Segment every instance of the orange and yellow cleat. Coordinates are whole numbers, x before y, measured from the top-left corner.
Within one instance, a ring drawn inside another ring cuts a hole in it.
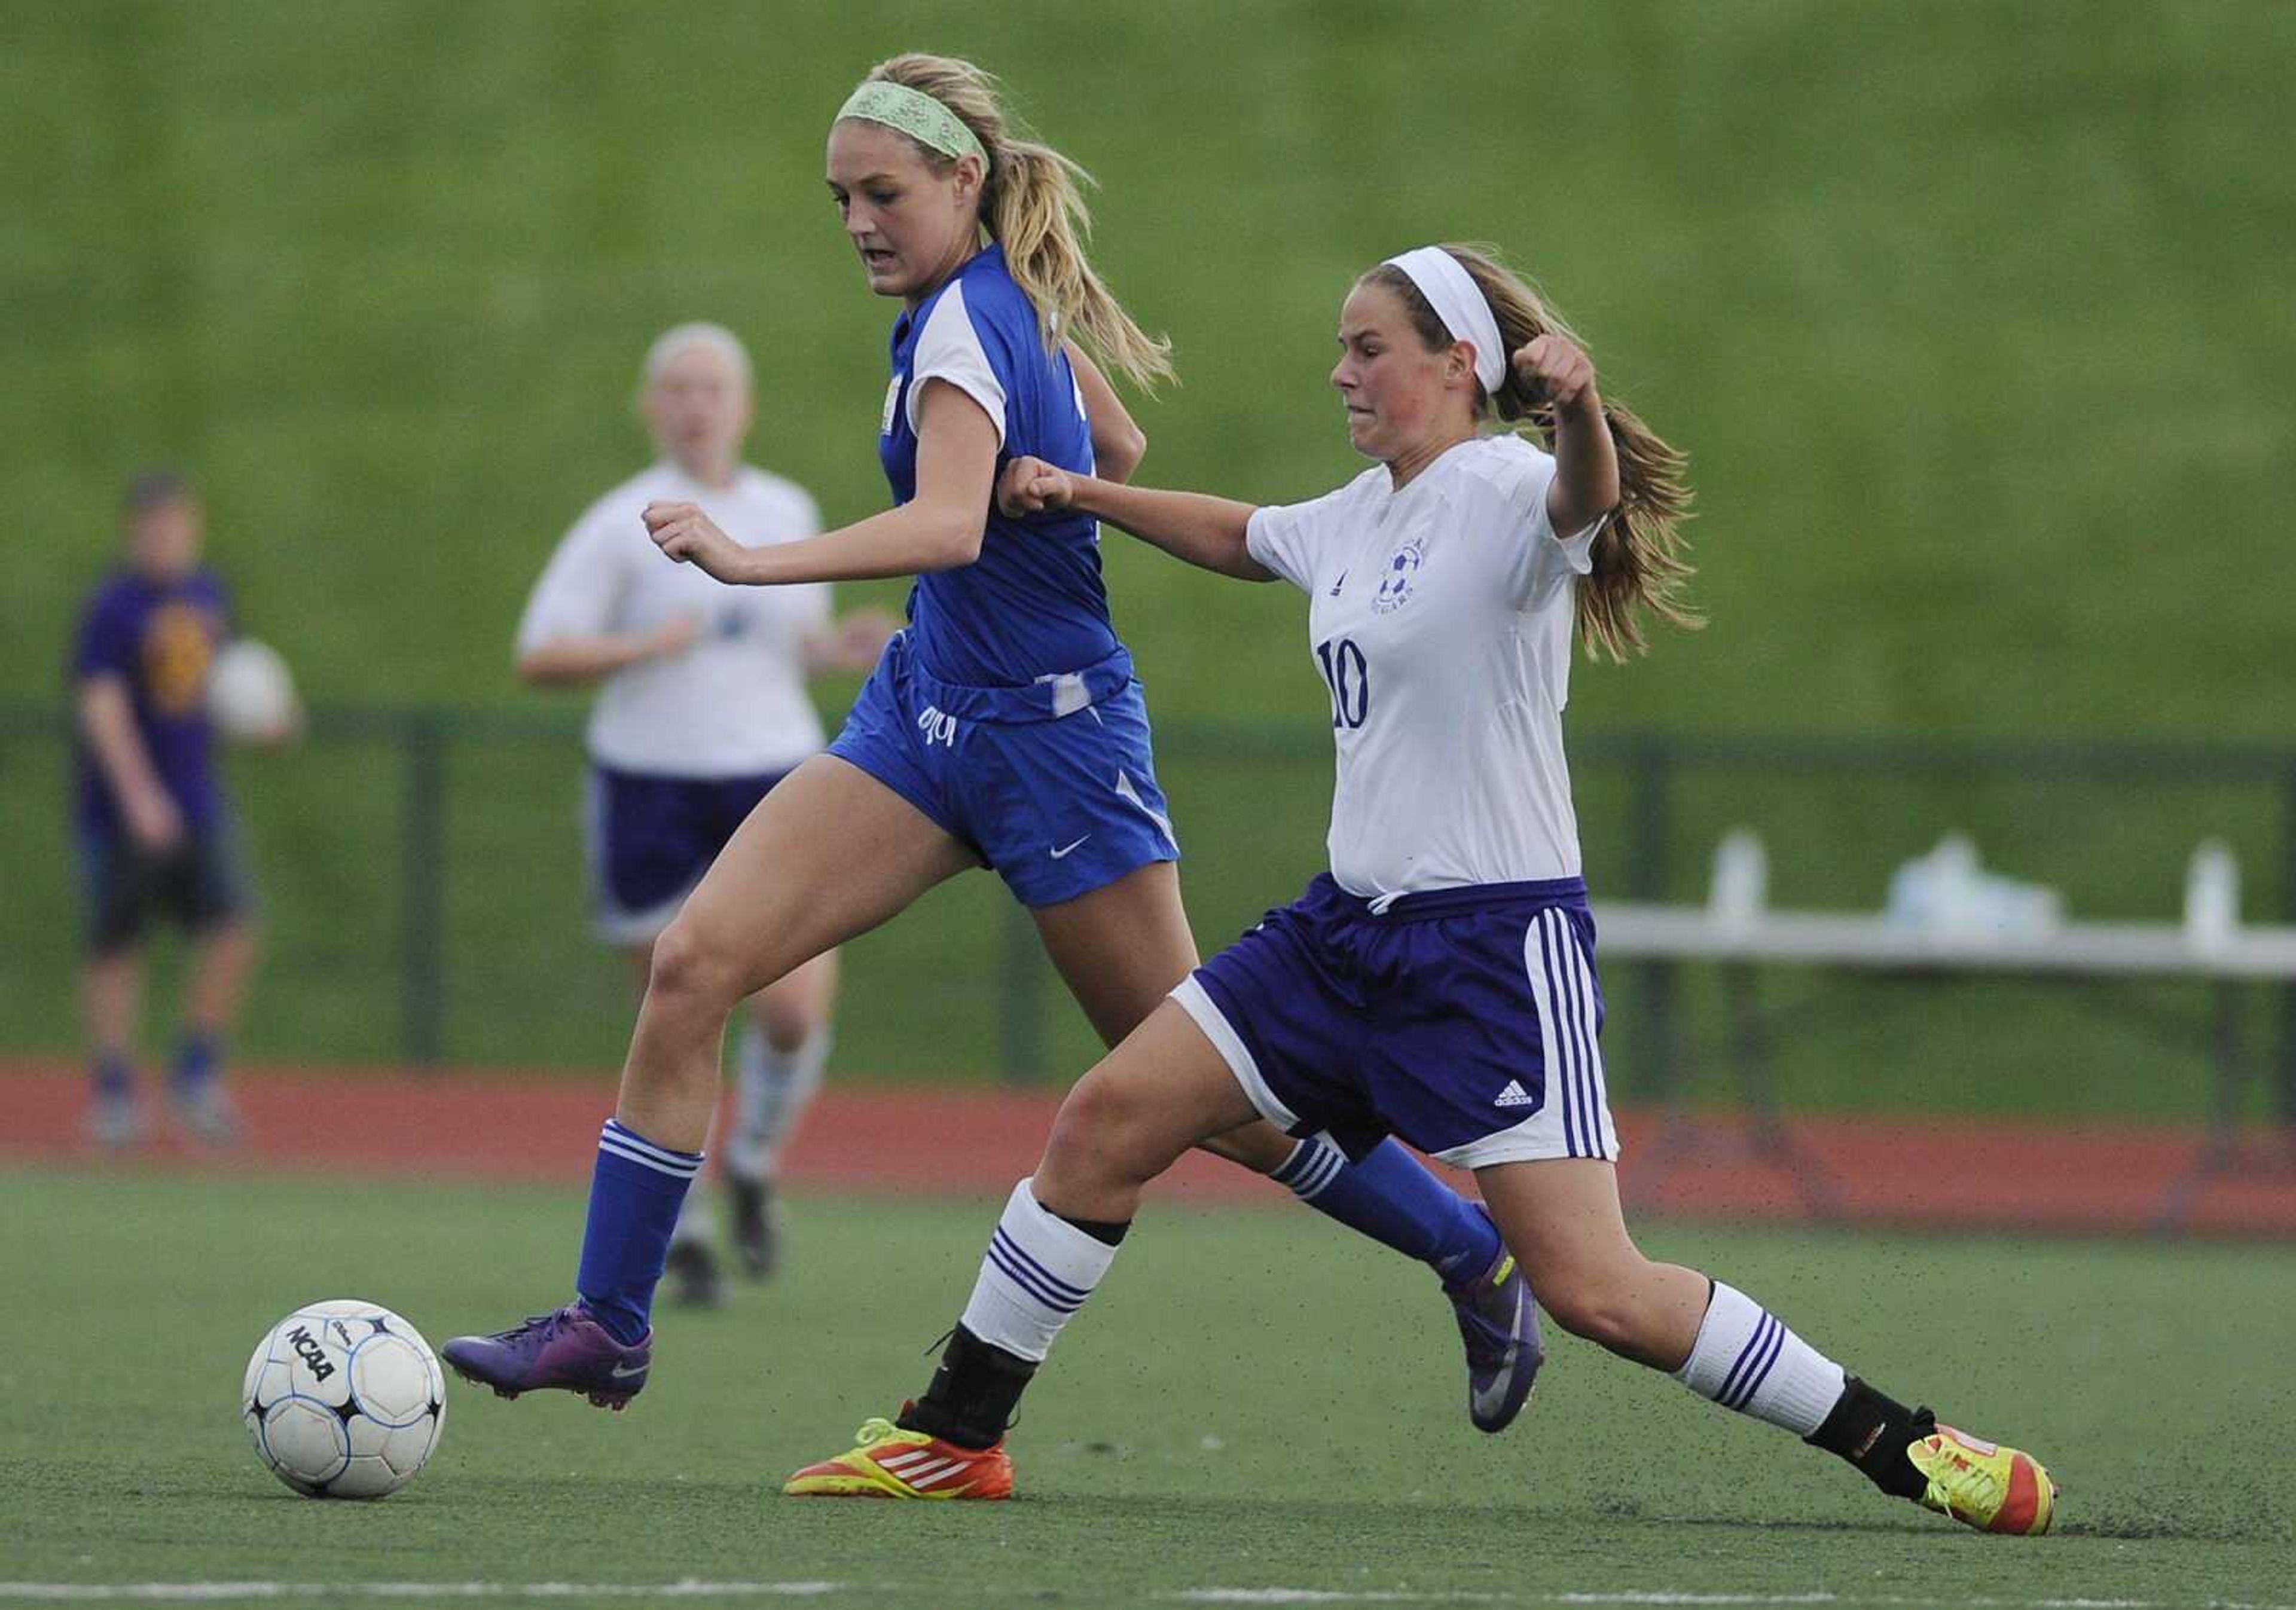
[[[1003,1500],[1011,1496],[1013,1484],[1012,1466],[1002,1442],[984,1450],[968,1449],[918,1432],[904,1429],[883,1418],[871,1418],[856,1432],[856,1447],[840,1456],[801,1468],[786,1482],[783,1491],[789,1496],[832,1496],[935,1500]]]
[[[1995,1444],[1942,1426],[1907,1446],[1906,1456],[1928,1481],[1919,1501],[1925,1507],[1976,1529],[2032,1537],[2050,1532],[2055,1517],[2056,1487],[2044,1467],[2024,1451]]]

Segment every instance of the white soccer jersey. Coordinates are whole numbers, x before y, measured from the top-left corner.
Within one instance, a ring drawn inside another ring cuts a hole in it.
[[[1250,555],[1310,595],[1310,639],[1316,666],[1330,691],[1338,764],[1328,844],[1332,875],[1348,891],[1370,899],[1464,885],[1577,877],[1582,863],[1561,732],[1573,636],[1576,579],[1589,571],[1595,527],[1558,541],[1546,507],[1554,461],[1524,438],[1496,435],[1454,446],[1398,492],[1382,464],[1314,502],[1256,510],[1247,528]]]
[[[677,563],[659,552],[639,517],[649,501],[672,499],[698,503],[734,541],[754,547],[798,540],[819,531],[814,500],[792,482],[743,466],[728,489],[709,488],[668,463],[656,465],[605,494],[588,509],[562,539],[528,602],[516,639],[521,655],[558,637],[650,632],[681,614],[701,622],[702,638],[684,655],[633,665],[606,678],[593,710],[586,738],[593,759],[617,769],[674,777],[723,778],[786,770],[824,746],[824,729],[805,690],[804,637],[832,618],[831,588],[825,584],[748,587],[721,584],[694,565]]]

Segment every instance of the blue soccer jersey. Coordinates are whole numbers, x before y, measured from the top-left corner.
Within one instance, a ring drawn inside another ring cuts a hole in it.
[[[928,380],[946,380],[976,400],[998,429],[1000,462],[1029,454],[1076,473],[1095,469],[1089,426],[1072,369],[1063,351],[1046,349],[1035,309],[1009,273],[1001,246],[993,245],[972,259],[930,298],[897,319],[891,337],[891,375],[882,426],[879,452],[896,503],[914,497],[921,394]],[[1110,617],[1095,519],[1068,511],[1010,520],[991,507],[978,560],[967,567],[920,576],[909,600],[914,653],[932,674],[954,682],[985,687],[1018,686],[1101,662],[1120,647]]]
[[[920,576],[910,595],[910,628],[894,637],[829,752],[875,777],[976,853],[1031,908],[1062,903],[1178,853],[1154,770],[1144,697],[1110,620],[1094,519],[1065,511],[1012,521],[989,510],[980,557],[967,567]],[[897,502],[914,497],[920,390],[933,379],[955,386],[980,405],[998,429],[1000,460],[1029,454],[1078,473],[1094,469],[1090,428],[1070,364],[1060,350],[1046,351],[1034,310],[993,245],[897,324],[879,448]]]

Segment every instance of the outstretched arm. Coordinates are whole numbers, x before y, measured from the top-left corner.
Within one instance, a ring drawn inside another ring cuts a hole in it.
[[[1072,340],[1063,347],[1077,378],[1090,423],[1095,466],[1101,478],[1117,483],[1128,483],[1145,453],[1147,439],[1101,371]]]
[[[672,559],[694,562],[720,582],[753,585],[882,578],[961,568],[979,559],[996,476],[997,427],[972,397],[943,380],[927,380],[920,406],[916,496],[906,503],[840,529],[787,543],[753,549],[734,543],[694,503],[660,500],[647,506],[642,516],[657,546]]]
[[[519,653],[515,664],[516,674],[531,686],[578,686],[600,681],[624,668],[650,660],[674,658],[692,648],[701,636],[701,622],[691,615],[677,615],[649,633],[571,634],[550,638]]]
[[[1550,333],[1538,337],[1514,354],[1512,361],[1517,375],[1552,401],[1554,417],[1554,447],[1557,470],[1546,494],[1550,524],[1560,537],[1574,536],[1620,505],[1620,482],[1616,448],[1596,387],[1594,367],[1585,352],[1564,337]]]
[[[1264,582],[1275,579],[1274,574],[1250,557],[1245,542],[1248,524],[1256,506],[1205,494],[1133,487],[1099,478],[1077,476],[1031,456],[1009,462],[998,486],[998,505],[1009,517],[1019,518],[1056,509],[1072,509],[1113,524],[1185,562],[1241,579]]]

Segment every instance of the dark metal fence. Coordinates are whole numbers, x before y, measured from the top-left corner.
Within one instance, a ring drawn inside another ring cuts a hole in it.
[[[1813,861],[1839,861],[1865,822],[1900,797],[1918,798],[1908,812],[1938,827],[1988,796],[2014,791],[1998,818],[2038,856],[2065,848],[2106,901],[2115,880],[2143,874],[2152,890],[2149,915],[2170,916],[2159,894],[2182,877],[2176,849],[2200,830],[2237,837],[2250,878],[2249,919],[2296,921],[2296,746],[2177,741],[1684,735],[1644,731],[1578,733],[1571,748],[1592,879],[1599,891],[1644,901],[1701,900],[1704,893],[1702,854],[1738,815],[1765,813],[1804,822]],[[445,939],[451,894],[447,840],[456,757],[507,749],[563,754],[578,747],[580,721],[574,712],[434,707],[321,707],[313,712],[308,743],[319,751],[361,746],[387,754],[396,779],[390,842],[361,850],[391,861],[396,1054],[421,1066],[447,1060],[453,968]],[[1283,766],[1318,821],[1328,776],[1328,740],[1312,727],[1166,719],[1158,725],[1160,756],[1173,771]],[[1047,1024],[1056,993],[1025,912],[1003,901],[1002,932],[978,953],[993,958],[996,1059],[1004,1077],[1027,1081],[1049,1075]],[[1632,963],[1641,1094],[1665,1097],[1689,1064],[1681,968],[1670,962]],[[55,706],[0,701],[0,784],[34,750],[54,761],[70,737],[67,715]],[[2296,1119],[2296,989],[2276,1000],[2277,1111]],[[1872,866],[1861,863],[1820,894],[1871,885]],[[47,835],[13,831],[12,855]],[[2179,812],[2178,797],[2208,798],[2207,810]],[[1182,830],[1205,830],[1204,820],[1182,814]],[[5,796],[11,813],[28,808],[20,793]],[[3,906],[13,878],[0,878]]]

